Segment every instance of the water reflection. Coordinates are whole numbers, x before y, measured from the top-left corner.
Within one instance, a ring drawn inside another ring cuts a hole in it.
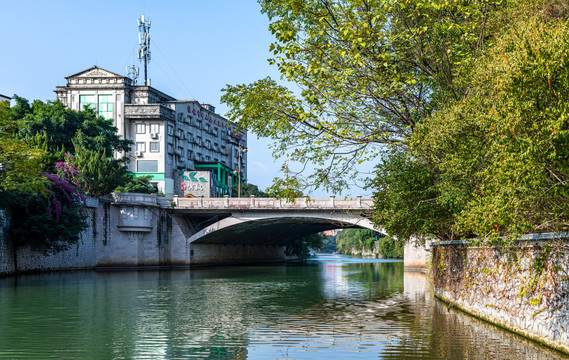
[[[561,355],[447,308],[434,300],[423,275],[403,272],[402,263],[359,259],[335,255],[322,256],[303,265],[216,268],[186,271],[90,272],[32,275],[0,280],[0,359],[42,359],[50,357],[61,359],[182,359],[189,358],[212,359],[272,359],[363,358],[486,359],[490,358],[529,359],[561,358]]]

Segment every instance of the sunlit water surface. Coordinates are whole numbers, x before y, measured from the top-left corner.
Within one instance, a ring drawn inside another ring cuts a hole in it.
[[[448,308],[435,300],[424,274],[404,273],[402,263],[386,260],[369,260],[337,255],[320,255],[304,264],[245,267],[230,267],[173,271],[77,272],[22,276],[0,280],[0,359],[307,359],[558,359],[563,355]]]

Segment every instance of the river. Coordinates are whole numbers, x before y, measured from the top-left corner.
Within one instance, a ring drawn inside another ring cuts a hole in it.
[[[371,260],[339,255],[319,255],[306,263],[266,266],[201,268],[192,270],[67,272],[29,275],[0,279],[0,359],[329,359],[562,359],[561,354],[454,310],[435,300],[424,274],[404,273],[401,261]]]

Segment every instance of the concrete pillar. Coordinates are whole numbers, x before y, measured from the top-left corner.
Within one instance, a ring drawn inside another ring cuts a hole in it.
[[[425,246],[422,242],[415,238],[411,238],[405,245],[404,252],[404,267],[405,271],[425,271],[426,269],[428,259],[430,256],[430,249]]]
[[[228,208],[229,206],[229,195],[224,195],[224,206]]]
[[[362,203],[361,202],[362,197],[363,196],[359,195],[357,197],[357,207],[360,208],[362,207]]]
[[[250,205],[251,207],[255,207],[255,195],[250,195]]]
[[[335,207],[335,195],[330,195],[330,199],[331,207]]]

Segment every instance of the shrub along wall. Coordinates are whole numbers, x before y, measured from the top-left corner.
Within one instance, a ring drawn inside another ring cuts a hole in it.
[[[569,352],[569,241],[565,240],[524,240],[517,242],[514,247],[469,247],[462,241],[441,242],[433,244],[433,271],[435,296],[448,303],[476,316],[565,352]]]

